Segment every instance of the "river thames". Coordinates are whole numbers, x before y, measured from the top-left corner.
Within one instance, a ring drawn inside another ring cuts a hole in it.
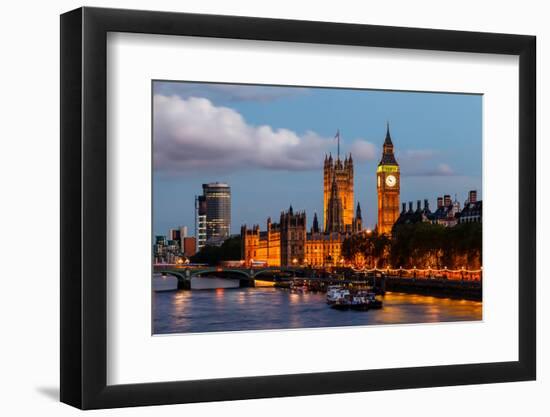
[[[330,308],[326,303],[326,294],[318,292],[294,293],[287,289],[269,287],[267,288],[245,288],[189,291],[185,290],[153,292],[153,334],[186,333],[254,330],[311,328],[365,325],[475,321],[482,319],[482,302],[409,294],[388,292],[383,296],[377,296],[383,303],[383,308],[379,310],[360,311],[350,310],[343,311]]]

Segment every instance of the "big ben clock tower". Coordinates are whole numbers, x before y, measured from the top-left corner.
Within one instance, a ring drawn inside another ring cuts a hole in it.
[[[382,157],[377,169],[377,183],[378,205],[378,223],[377,227],[380,234],[391,234],[392,228],[399,215],[400,183],[400,173],[399,166],[394,155],[394,149],[390,134],[388,122],[387,127],[387,131],[383,147],[383,152]]]

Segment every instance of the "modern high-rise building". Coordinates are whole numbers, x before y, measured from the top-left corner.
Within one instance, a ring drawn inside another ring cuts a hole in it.
[[[214,244],[218,244],[219,242],[229,238],[231,231],[231,189],[229,185],[225,183],[216,182],[202,185],[203,189],[203,197],[205,201],[206,215],[206,241],[210,241]]]
[[[207,230],[206,226],[207,218],[206,199],[204,195],[195,197],[195,226],[196,248],[198,252],[206,245],[207,235]]]
[[[183,252],[183,239],[188,236],[186,235],[188,234],[187,230],[188,230],[187,226],[178,226],[177,228],[169,229],[168,236],[168,240],[172,240],[177,241],[179,245],[182,252]]]
[[[188,227],[186,226],[180,226],[179,228],[180,234],[180,238],[182,239],[186,237],[188,237]]]
[[[393,225],[397,220],[399,216],[400,184],[400,169],[394,154],[394,147],[391,138],[388,123],[385,140],[383,146],[383,154],[377,169],[378,214],[378,222],[377,226],[379,234],[391,234]]]
[[[180,226],[177,228],[169,229],[168,238],[169,240],[173,240],[180,241],[185,237],[187,237],[187,226]]]
[[[168,236],[168,240],[174,240],[179,241],[180,239],[180,232],[179,228],[177,229],[169,229]]]
[[[190,257],[196,254],[197,249],[196,244],[196,238],[194,237],[183,237],[182,242],[182,252],[184,256],[189,257]]]

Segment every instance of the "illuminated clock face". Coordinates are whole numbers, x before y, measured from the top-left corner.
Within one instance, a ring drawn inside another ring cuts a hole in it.
[[[388,175],[386,178],[386,185],[389,187],[393,187],[395,186],[397,181],[396,182],[396,177],[392,175]]]

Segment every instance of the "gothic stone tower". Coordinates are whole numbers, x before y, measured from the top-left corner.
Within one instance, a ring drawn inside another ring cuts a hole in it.
[[[305,211],[294,213],[292,206],[290,206],[289,210],[281,213],[280,220],[280,262],[281,266],[289,266],[300,265],[304,263],[305,259],[306,227],[306,216]]]
[[[323,213],[324,227],[325,231],[328,231],[328,226],[329,216],[328,212],[330,199],[332,191],[333,180],[335,180],[339,197],[341,201],[342,211],[343,230],[351,230],[353,225],[354,209],[354,175],[353,162],[351,154],[342,161],[339,156],[333,161],[332,155],[325,156],[324,167],[324,209]]]
[[[362,230],[362,215],[361,208],[359,203],[358,201],[356,209],[356,213],[354,221],[353,230],[354,233],[361,232]]]
[[[390,134],[388,122],[387,127],[387,131],[383,147],[383,152],[382,157],[377,169],[377,183],[378,205],[378,223],[377,227],[380,234],[391,234],[392,228],[399,215],[400,183],[400,173],[399,166],[394,155],[394,149]]]
[[[329,198],[327,212],[327,218],[325,231],[330,233],[335,232],[344,232],[344,225],[343,216],[344,212],[342,202],[337,185],[336,177],[333,177],[330,196]]]

